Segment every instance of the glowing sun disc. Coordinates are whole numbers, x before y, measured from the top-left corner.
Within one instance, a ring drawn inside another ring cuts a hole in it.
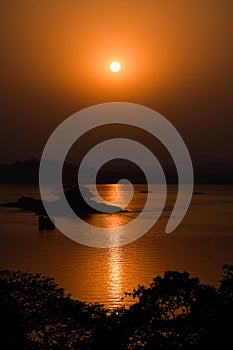
[[[110,70],[115,73],[120,71],[121,69],[121,64],[119,62],[115,61],[111,63],[110,66]]]

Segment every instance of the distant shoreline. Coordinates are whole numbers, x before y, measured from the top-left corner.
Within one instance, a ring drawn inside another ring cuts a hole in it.
[[[33,185],[38,186],[39,182],[39,170],[40,162],[37,158],[33,158],[23,161],[18,161],[13,163],[0,165],[0,184],[19,185]],[[116,183],[123,178],[127,178],[132,184],[147,184],[145,176],[143,172],[140,168],[136,168],[131,164],[125,165],[125,163],[110,166],[101,170],[98,174],[96,184],[112,184]],[[204,184],[209,185],[233,185],[233,173],[232,169],[224,169],[219,165],[214,166],[215,171],[211,171],[213,166],[209,167],[209,169],[201,169],[194,166],[194,176],[196,185],[200,185]],[[63,168],[63,183],[69,185],[77,183],[77,177],[79,165],[78,164],[65,162]],[[175,169],[165,168],[164,168],[167,184],[175,185],[178,181]]]

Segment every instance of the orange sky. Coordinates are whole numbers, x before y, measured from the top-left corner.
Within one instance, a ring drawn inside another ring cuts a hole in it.
[[[79,1],[70,0],[64,1],[3,0],[0,4],[1,49],[1,140],[0,161],[21,159],[33,156],[39,157],[47,138],[58,124],[67,117],[83,107],[103,102],[118,101],[134,102],[151,107],[167,117],[179,130],[190,150],[192,157],[202,162],[219,160],[228,162],[232,152],[230,147],[233,119],[232,113],[233,69],[233,46],[232,42],[233,26],[233,2],[225,0],[183,1]],[[122,65],[122,72],[115,74],[110,72],[108,66],[111,61],[118,59]],[[3,147],[11,138],[11,148]]]

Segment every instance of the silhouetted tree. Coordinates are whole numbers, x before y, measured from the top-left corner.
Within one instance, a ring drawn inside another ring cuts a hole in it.
[[[128,317],[129,330],[131,337],[128,345],[128,349],[204,349],[214,348],[217,343],[221,349],[229,349],[230,341],[232,344],[232,333],[228,330],[229,324],[232,329],[232,311],[229,313],[229,307],[232,302],[231,294],[233,286],[232,271],[233,267],[229,265],[225,267],[225,276],[218,290],[212,286],[201,284],[198,278],[191,278],[187,272],[182,273],[174,271],[169,271],[164,274],[164,278],[156,277],[148,288],[140,286],[131,293],[125,293],[139,300],[131,307]],[[225,302],[227,307],[222,307]],[[226,342],[227,333],[229,335]],[[227,319],[227,325],[224,323]]]
[[[88,304],[71,299],[70,295],[66,295],[63,289],[59,288],[53,279],[41,275],[0,270],[0,345],[5,350],[36,350],[71,349],[87,350],[108,349],[115,350],[170,349],[187,350],[232,349],[233,299],[233,265],[224,265],[224,275],[218,289],[212,286],[200,283],[199,278],[193,278],[186,272],[169,271],[164,273],[164,277],[156,276],[149,287],[141,286],[126,295],[135,299],[135,303],[128,309],[123,307],[109,310],[98,304]]]
[[[7,328],[10,334],[12,326],[15,331],[13,337],[16,344],[18,340],[17,331],[21,334],[24,344],[23,349],[86,349],[91,342],[91,337],[94,332],[96,321],[105,316],[106,312],[101,305],[97,304],[92,305],[88,305],[79,301],[72,300],[69,295],[64,295],[64,290],[58,287],[52,278],[43,277],[39,274],[34,275],[27,273],[14,272],[5,270],[0,270],[1,295],[8,299],[6,304],[2,302],[1,307],[2,312],[0,329]],[[11,341],[8,332],[1,333],[5,343]],[[18,324],[13,324],[15,319]],[[14,349],[20,349],[18,345]]]

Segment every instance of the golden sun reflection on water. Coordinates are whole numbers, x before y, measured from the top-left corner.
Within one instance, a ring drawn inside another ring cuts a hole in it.
[[[131,201],[125,208],[124,204],[128,202],[129,193],[128,191],[130,186],[118,184],[108,184],[106,185],[97,185],[97,191],[100,187],[99,195],[106,201],[111,205],[113,201],[117,200],[119,201],[116,205],[120,206],[123,210],[129,210],[129,212],[120,212],[109,214],[104,214],[106,213],[95,215],[91,215],[85,220],[90,224],[94,226],[106,228],[110,228],[119,227],[119,230],[124,229],[123,225],[124,226],[136,217],[138,213],[132,213],[130,208],[134,200],[134,196]],[[145,198],[141,198],[143,199],[140,206],[142,209],[145,203]],[[99,201],[99,198],[93,198],[93,200]]]
[[[111,300],[113,305],[115,304],[116,307],[119,306],[119,302],[123,296],[123,287],[122,285],[124,277],[124,273],[122,264],[124,260],[122,253],[123,253],[121,248],[112,248],[108,250],[108,258],[107,262],[108,268],[108,283],[107,287],[109,300]],[[106,227],[110,228],[114,227],[118,227],[118,230],[124,230],[124,225],[130,221],[128,216],[124,214],[115,213],[117,214],[104,215],[100,218],[101,215],[97,218],[93,215],[88,221],[93,225],[98,224],[98,226]],[[117,192],[115,183],[111,185],[107,185],[104,192],[102,191],[101,195],[105,200],[110,202],[116,200],[118,195],[124,197],[126,193],[124,193],[125,187],[118,186],[118,192]],[[95,223],[96,218],[99,222]]]
[[[117,301],[116,302],[116,306],[119,305],[119,301],[123,295],[122,294],[122,261],[121,250],[118,248],[113,248],[109,250],[109,275],[108,292],[109,300]]]
[[[115,184],[110,184],[106,185],[98,185],[96,186],[99,193],[101,197],[105,200],[110,202],[116,200],[117,197],[120,190],[120,186],[118,184],[118,191],[117,189],[117,185]],[[104,188],[104,191],[101,191],[102,188]]]

